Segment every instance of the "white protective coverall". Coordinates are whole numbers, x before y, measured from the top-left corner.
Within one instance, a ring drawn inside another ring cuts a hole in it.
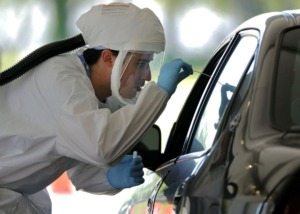
[[[99,108],[99,103],[91,83],[82,64],[77,55],[71,54],[53,57],[44,62],[14,81],[0,88],[0,212],[11,213],[51,213],[51,201],[45,188],[61,175],[64,171],[68,170],[68,174],[76,188],[94,193],[107,194],[114,194],[119,191],[110,186],[106,177],[107,166],[117,162],[123,156],[132,149],[146,129],[153,124],[163,110],[170,96],[153,82],[147,83],[143,89],[134,105],[127,105],[117,111],[111,112],[109,108]]]

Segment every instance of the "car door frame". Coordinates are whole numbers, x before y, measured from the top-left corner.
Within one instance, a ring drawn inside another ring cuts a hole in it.
[[[200,76],[189,96],[175,125],[169,139],[168,144],[166,148],[166,154],[168,151],[168,149],[172,148],[171,151],[181,153],[174,159],[173,166],[170,167],[170,172],[176,163],[180,159],[200,159],[202,160],[197,162],[201,165],[206,156],[210,151],[210,149],[205,150],[207,151],[187,154],[191,144],[196,127],[197,121],[199,121],[214,88],[219,78],[223,71],[224,67],[232,55],[232,54],[239,42],[242,37],[241,32],[237,32],[234,36],[231,37],[231,41],[223,44],[218,50],[214,56],[206,67],[203,71],[204,75]],[[157,194],[160,189],[161,188],[157,186],[152,194],[153,199],[149,200],[148,209],[149,211],[153,211],[156,198]],[[186,137],[182,141],[182,146],[178,146],[178,140],[183,135]],[[190,116],[191,108],[194,108],[193,114],[192,118],[189,118],[190,123],[187,122],[187,116],[191,117]],[[184,127],[186,132],[183,133],[179,127]],[[166,175],[159,184],[161,185],[164,181],[168,175]],[[216,65],[214,69],[210,70],[212,64]],[[176,145],[176,148],[168,146],[170,144]],[[239,82],[243,79],[244,73],[243,73]],[[205,87],[202,83],[207,81]],[[254,61],[252,57],[249,61],[250,62]],[[244,29],[241,31],[246,31],[250,29]],[[196,107],[195,104],[196,100],[198,101]],[[201,93],[200,94],[198,88],[200,88]],[[187,130],[185,126],[189,126]],[[176,142],[172,141],[172,140],[176,139]],[[215,136],[219,135],[217,132]],[[169,164],[172,161],[168,161]]]

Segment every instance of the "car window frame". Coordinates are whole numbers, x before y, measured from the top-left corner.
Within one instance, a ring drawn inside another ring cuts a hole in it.
[[[189,136],[187,136],[182,152],[182,154],[190,154],[194,153],[189,151],[193,143],[194,137],[196,133],[198,126],[206,107],[210,97],[223,71],[223,70],[235,49],[243,37],[248,36],[253,36],[257,38],[257,45],[252,57],[250,59],[247,67],[239,80],[239,82],[237,85],[237,89],[239,88],[249,70],[249,69],[254,62],[256,53],[258,49],[259,43],[259,31],[255,29],[245,29],[235,34],[230,43],[225,51],[222,56],[219,63],[210,78],[207,88],[200,101],[194,116],[193,122],[190,127],[189,132]],[[222,131],[223,127],[222,121],[220,121],[220,128],[216,131],[213,142],[214,142],[210,148],[206,149],[208,153]],[[235,102],[235,95],[233,93],[232,98],[228,104],[227,110],[225,110],[221,119],[222,120],[227,117],[227,112],[231,103]],[[249,31],[254,33],[249,34]],[[247,94],[249,90],[248,87]],[[253,76],[250,78],[253,79]]]
[[[181,155],[184,148],[185,143],[189,134],[190,125],[194,119],[194,114],[191,114],[191,112],[195,112],[197,108],[199,102],[210,80],[209,76],[211,76],[215,69],[218,65],[223,55],[231,41],[227,41],[222,44],[215,52],[205,67],[202,72],[205,75],[200,75],[194,85],[184,104],[178,117],[172,128],[166,145],[165,150],[162,156],[162,163],[169,161]]]

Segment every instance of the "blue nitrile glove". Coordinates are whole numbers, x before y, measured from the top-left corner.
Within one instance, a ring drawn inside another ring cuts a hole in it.
[[[187,77],[187,76],[192,74],[193,72],[192,66],[181,59],[176,59],[168,63],[163,65],[160,71],[160,73],[158,77],[157,85],[161,88],[163,89],[171,96],[175,91],[178,83]]]
[[[134,159],[132,155],[126,155],[117,165],[112,167],[108,169],[107,176],[107,178],[112,187],[116,188],[117,189],[121,189],[128,188],[142,184],[144,181],[143,175],[144,175],[143,169],[143,165],[141,156],[136,156]]]

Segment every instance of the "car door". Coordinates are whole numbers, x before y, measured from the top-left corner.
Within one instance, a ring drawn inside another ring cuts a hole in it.
[[[148,213],[174,213],[178,208],[178,203],[180,197],[177,193],[178,188],[197,170],[199,171],[209,155],[219,129],[219,125],[222,120],[227,107],[241,79],[244,79],[249,70],[253,69],[254,55],[258,45],[258,32],[254,30],[245,30],[232,37],[231,42],[223,47],[213,60],[215,66],[208,66],[203,72],[205,76],[209,79],[208,83],[203,92],[196,85],[190,95],[193,95],[199,91],[200,95],[188,99],[196,99],[198,103],[197,107],[193,112],[189,111],[188,113],[193,115],[192,119],[189,124],[189,128],[185,134],[184,143],[181,148],[181,154],[176,158],[169,161],[154,172],[161,177],[157,183],[148,202]],[[173,145],[166,148],[172,149],[172,146],[178,146],[176,141],[168,141]],[[185,118],[184,122],[188,123]]]
[[[169,203],[161,202],[157,201],[154,212],[153,206],[157,191],[163,186],[162,191],[165,190],[166,198],[170,196],[171,198],[179,184],[188,176],[190,175],[195,166],[194,160],[189,161],[183,163],[184,167],[176,162],[177,152],[180,154],[183,149],[183,142],[176,135],[178,145],[174,147],[170,146],[166,148],[160,159],[163,164],[154,170],[146,169],[145,176],[145,183],[134,188],[134,192],[124,205],[121,207],[120,214],[127,213],[155,213],[159,209],[161,213],[169,213],[168,209],[170,208]],[[175,131],[180,128],[182,132],[178,133],[186,133],[188,130],[190,122],[193,118],[192,114],[185,112],[194,112],[198,105],[199,100],[205,89],[210,79],[210,76],[216,68],[229,43],[226,43],[218,49],[207,65],[205,69],[207,73],[204,75],[200,75],[190,95],[185,104],[179,117],[178,122],[174,124],[173,130],[169,139],[169,143],[174,140],[175,134],[179,132]],[[178,170],[180,171],[176,180],[169,180],[165,181],[165,177],[169,179],[168,173],[170,173],[170,169],[175,166],[179,166]],[[199,156],[202,157],[207,150],[199,151]],[[170,181],[172,186],[163,187]],[[185,123],[181,118],[185,118]],[[146,159],[150,157],[146,155]],[[199,157],[198,161],[202,161]],[[148,164],[149,160],[145,160]],[[185,157],[188,159],[188,155]]]
[[[179,187],[193,174],[195,170],[200,168],[207,158],[211,151],[211,147],[218,129],[218,125],[234,90],[242,76],[249,66],[249,64],[253,58],[254,52],[257,46],[257,40],[250,31],[245,31],[231,37],[223,43],[213,56],[205,68],[195,84],[171,132],[163,157],[163,163],[153,171],[147,170],[145,177],[145,183],[137,187],[125,205],[121,209],[120,213],[173,213],[178,199],[175,195]]]

